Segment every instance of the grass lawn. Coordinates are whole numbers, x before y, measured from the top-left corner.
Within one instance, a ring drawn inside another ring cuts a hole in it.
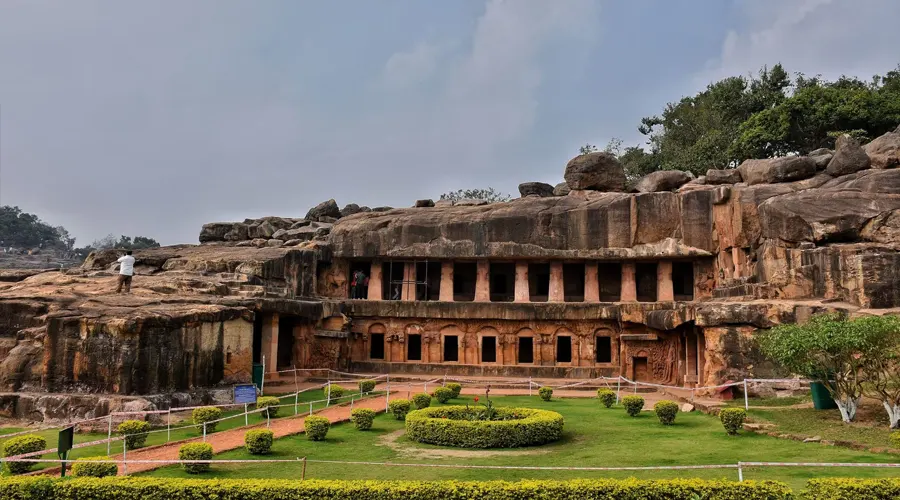
[[[890,448],[888,425],[884,410],[878,413],[876,408],[875,416],[879,418],[867,419],[859,418],[860,421],[849,424],[843,423],[838,410],[817,410],[810,408],[786,409],[755,409],[751,408],[748,414],[755,422],[766,422],[775,424],[779,432],[806,437],[820,437],[825,440],[836,441],[846,441],[864,444],[873,447]],[[900,456],[896,456],[895,461],[900,462]]]
[[[806,403],[811,403],[812,399],[810,395],[804,396],[775,397],[769,398],[749,398],[747,402],[750,408],[759,407],[780,407],[791,406]],[[725,402],[726,406],[739,407],[744,407],[745,403],[743,397]]]
[[[371,431],[359,432],[350,423],[333,426],[324,442],[311,442],[302,435],[278,439],[268,457],[255,457],[240,449],[218,455],[219,459],[248,459],[261,458],[292,459],[305,456],[310,460],[364,461],[406,463],[535,466],[634,466],[734,464],[740,461],[823,462],[896,462],[900,457],[784,440],[745,432],[736,437],[727,436],[717,418],[699,413],[679,413],[674,426],[664,427],[650,411],[633,419],[620,407],[605,410],[596,399],[556,399],[546,403],[535,397],[498,397],[491,398],[498,406],[524,406],[559,411],[566,419],[564,438],[560,442],[533,448],[510,450],[462,450],[417,444],[402,436],[403,423],[388,415],[378,415]],[[494,479],[647,478],[693,477],[736,480],[738,471],[731,469],[716,470],[611,472],[422,468],[310,463],[307,468],[307,477],[325,479],[402,479],[435,480],[442,479],[485,480]],[[889,477],[898,475],[896,470],[862,469],[833,469],[768,468],[745,471],[744,479],[781,480],[800,490],[808,478],[825,476],[864,477]],[[214,465],[212,471],[202,477],[237,478],[249,477],[299,479],[301,464],[262,464]],[[190,477],[178,467],[165,467],[145,474],[160,477]],[[471,403],[471,397],[463,396],[461,400]]]
[[[72,450],[69,455],[69,459],[75,459],[83,457],[102,456],[107,455],[107,443],[100,444]],[[299,412],[309,412],[309,401],[319,401],[324,399],[324,391],[320,389],[306,392],[299,394]],[[171,431],[171,441],[177,441],[202,436],[202,428],[189,428]],[[76,433],[74,441],[76,445],[107,438],[107,432],[99,433]],[[217,431],[240,427],[245,425],[245,420],[243,416],[229,419],[218,423]],[[48,448],[56,448],[59,430],[48,430],[33,433],[46,439]],[[156,432],[148,435],[146,446],[163,444],[167,442],[167,432]],[[190,412],[182,412],[176,415],[189,420],[177,423],[173,421],[172,427],[181,427],[190,424]],[[21,428],[5,428],[0,431],[0,448],[5,441],[2,434],[8,434],[25,430]],[[258,412],[248,416],[249,425],[266,421]],[[122,454],[122,441],[112,442],[111,449],[112,454]],[[59,466],[55,463],[42,463],[33,465],[33,470]],[[293,415],[294,409],[290,407],[279,408],[279,415]],[[243,409],[223,412],[223,417],[243,414]],[[294,395],[281,398],[282,404],[294,404]],[[322,409],[326,403],[314,403],[313,409]],[[55,454],[47,454],[41,458],[59,459]],[[117,436],[116,430],[114,426],[112,435]],[[164,424],[160,429],[166,429]]]

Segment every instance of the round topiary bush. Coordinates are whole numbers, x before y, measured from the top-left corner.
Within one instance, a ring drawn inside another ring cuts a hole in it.
[[[3,444],[3,457],[9,457],[45,450],[47,446],[46,440],[42,437],[32,434],[28,434],[11,438]],[[28,462],[7,462],[7,467],[12,474],[19,474],[29,471],[33,464]]]
[[[304,426],[306,435],[309,440],[318,441],[324,440],[330,427],[330,422],[327,418],[313,415],[305,418]]]
[[[616,392],[606,388],[598,389],[598,397],[602,404],[607,408],[611,408],[615,404],[616,398]]]
[[[72,463],[72,475],[78,477],[107,477],[116,476],[118,472],[117,464],[113,462],[103,462],[111,459],[107,456],[91,457],[79,458]]]
[[[118,433],[124,436],[127,449],[132,450],[138,448],[143,447],[148,436],[147,432],[152,428],[148,422],[139,420],[126,420],[120,424],[117,428]]]
[[[719,411],[719,417],[728,435],[736,435],[741,428],[746,417],[746,411],[742,408],[725,408]]]
[[[411,404],[409,400],[405,399],[397,399],[389,402],[389,410],[394,416],[398,420],[404,420],[406,416],[409,412],[411,408]]]
[[[358,430],[368,430],[372,427],[374,419],[376,415],[375,411],[367,408],[356,408],[351,413],[351,420],[355,425]]]
[[[670,425],[674,424],[679,408],[678,404],[669,400],[661,400],[654,405],[654,410],[660,422],[664,425]]]
[[[461,384],[457,383],[451,383],[446,383],[445,387],[449,389],[453,392],[453,394],[452,398],[454,399],[459,398],[462,388]]]
[[[417,410],[423,409],[429,407],[431,402],[431,396],[426,393],[420,393],[413,395],[412,400],[413,404]]]
[[[453,391],[446,387],[438,387],[433,394],[434,398],[438,400],[440,403],[445,404],[453,397]]]
[[[206,432],[209,433],[215,432],[218,422],[214,422],[221,418],[222,414],[222,409],[215,407],[200,407],[202,408],[197,408],[192,411],[192,419],[195,425],[202,428],[204,423],[206,423]]]
[[[264,418],[276,418],[279,408],[277,407],[280,403],[280,401],[277,397],[269,396],[267,397],[258,397],[256,404],[256,409],[261,410],[260,415]]]
[[[343,387],[335,384],[329,384],[326,389],[326,397],[331,404],[341,399],[346,391]]]
[[[179,460],[211,460],[213,457],[213,448],[211,444],[205,443],[190,443],[182,445],[179,449]],[[183,463],[182,465],[186,472],[190,474],[198,474],[210,470],[210,463],[201,462],[199,463]]]
[[[540,398],[544,401],[550,401],[552,397],[553,391],[553,389],[549,387],[542,387],[538,390]]]
[[[559,413],[546,410],[507,407],[484,409],[478,407],[458,406],[443,406],[428,408],[411,412],[406,417],[406,431],[409,438],[420,443],[467,448],[508,448],[539,445],[559,440],[562,435],[564,419]]]
[[[628,415],[635,417],[640,414],[645,404],[645,400],[640,396],[630,395],[622,398],[622,403],[625,408]]]
[[[267,429],[254,429],[246,432],[244,440],[246,449],[250,454],[257,455],[263,455],[269,453],[274,440],[274,433]]]
[[[894,431],[889,435],[889,439],[892,447],[898,449],[900,449],[900,431]]]
[[[358,383],[361,394],[366,394],[370,393],[374,391],[376,385],[376,381],[372,380],[363,380]]]

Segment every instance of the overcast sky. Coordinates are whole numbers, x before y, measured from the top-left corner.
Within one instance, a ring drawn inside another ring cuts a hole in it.
[[[833,77],[844,73],[867,77],[893,69],[900,61],[897,27],[900,7],[898,0],[447,0],[260,0],[77,1],[1,0],[0,15],[0,204],[17,205],[55,225],[65,225],[84,244],[109,233],[153,236],[165,244],[196,241],[202,223],[268,215],[303,216],[311,205],[332,197],[343,204],[410,206],[414,201],[459,188],[491,186],[512,194],[523,181],[561,182],[565,162],[587,141],[602,146],[613,136],[635,144],[643,139],[635,130],[641,118],[723,76],[756,72],[762,65],[782,62],[788,71]]]

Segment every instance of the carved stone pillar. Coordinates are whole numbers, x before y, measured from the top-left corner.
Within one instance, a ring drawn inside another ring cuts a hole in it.
[[[515,266],[515,302],[530,302],[529,287],[528,266],[527,262],[517,262]]]
[[[277,362],[279,329],[279,313],[272,313],[270,314],[264,314],[263,318],[261,342],[261,353],[265,358],[265,371],[268,373],[277,372]]]
[[[672,261],[660,261],[657,266],[657,288],[658,292],[657,299],[659,301],[673,301],[674,299],[673,283],[672,278]]]
[[[371,265],[370,271],[367,300],[382,300],[383,287],[382,282],[382,261],[373,261]]]
[[[440,293],[439,300],[449,302],[454,300],[453,288],[454,272],[454,264],[450,261],[444,261],[441,266],[441,270]]]
[[[621,296],[621,302],[636,302],[637,300],[636,292],[635,263],[633,262],[624,262],[622,265]]]
[[[551,262],[550,267],[549,295],[548,302],[564,302],[563,264],[560,262]]]
[[[595,303],[600,301],[599,293],[599,289],[598,266],[596,262],[585,263],[585,283],[584,302],[591,302]]]
[[[477,261],[476,279],[475,300],[477,302],[490,302],[490,286],[489,282],[490,266],[488,261],[484,260]]]

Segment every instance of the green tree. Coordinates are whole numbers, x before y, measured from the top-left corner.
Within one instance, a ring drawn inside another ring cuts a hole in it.
[[[866,357],[866,364],[864,371],[867,377],[867,382],[864,386],[864,392],[867,396],[880,401],[883,405],[888,415],[891,429],[900,429],[900,317],[892,315],[884,316],[869,316],[857,320],[858,326],[866,331],[871,341],[873,347]]]
[[[24,212],[18,207],[0,206],[0,240],[3,246],[19,248],[30,248],[42,246],[52,248],[66,248],[69,243],[69,234],[61,226],[56,228],[44,222],[36,215]],[[71,244],[74,245],[74,238],[71,238]],[[63,237],[60,229],[65,232]]]
[[[837,314],[814,315],[806,324],[792,324],[780,325],[762,333],[757,338],[762,353],[791,372],[823,383],[839,407],[844,422],[850,422],[854,419],[867,377],[873,354],[882,346],[883,333],[879,330],[873,330],[871,320],[848,320]]]
[[[500,202],[505,202],[511,199],[510,195],[500,192],[491,187],[484,189],[473,189],[459,190],[442,194],[439,198],[443,200],[459,201],[465,199],[475,199],[488,201],[489,203]]]
[[[100,239],[95,240],[89,245],[85,247],[75,249],[74,252],[82,259],[86,258],[89,253],[96,250],[111,249],[137,250],[160,247],[160,245],[155,239],[142,236],[128,237],[130,236],[121,235],[117,238],[114,234],[110,234]]]

